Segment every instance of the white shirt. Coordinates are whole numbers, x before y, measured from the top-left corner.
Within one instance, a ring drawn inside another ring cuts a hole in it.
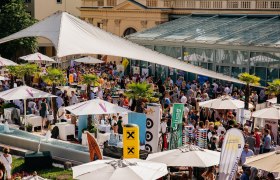
[[[65,117],[66,112],[64,106],[61,106],[58,110],[58,119],[62,120],[62,119],[66,120],[66,115]]]
[[[162,122],[160,125],[161,127],[161,131],[162,133],[166,133],[167,127],[167,123],[166,122]]]
[[[3,164],[5,166],[6,170],[11,170],[12,158],[10,154],[8,157],[4,157],[4,154],[1,154],[0,159],[0,160]]]
[[[187,97],[183,95],[181,98],[180,102],[184,104],[186,104],[187,100]]]
[[[229,87],[225,87],[224,92],[228,95],[230,92],[230,88]]]
[[[79,103],[79,101],[76,95],[74,94],[71,98],[70,104],[73,105]]]

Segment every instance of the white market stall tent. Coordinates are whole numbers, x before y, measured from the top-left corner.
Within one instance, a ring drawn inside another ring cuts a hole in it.
[[[89,54],[99,54],[123,57],[150,62],[185,71],[222,80],[244,84],[237,79],[199,67],[187,63],[154,51],[107,32],[84,21],[65,12],[57,12],[52,15],[29,27],[4,38],[0,39],[0,44],[13,40],[25,37],[42,37],[51,41],[56,49],[58,58],[71,55],[82,54],[84,55]]]
[[[86,56],[88,57],[85,57],[73,60],[76,61],[74,62],[89,64],[97,64],[104,63],[104,61],[98,59],[90,56]]]

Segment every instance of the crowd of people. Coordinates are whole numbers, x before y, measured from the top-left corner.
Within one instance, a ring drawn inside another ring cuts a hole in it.
[[[96,74],[99,78],[99,86],[91,89],[90,98],[87,97],[86,86],[75,86],[76,90],[69,91],[58,89],[56,91],[56,103],[58,110],[57,117],[59,121],[64,121],[66,112],[64,107],[78,103],[86,99],[92,99],[99,98],[117,104],[122,107],[135,111],[144,113],[146,106],[144,101],[139,109],[136,105],[135,101],[125,96],[125,92],[129,83],[134,82],[145,82],[151,85],[151,87],[158,96],[158,102],[162,108],[161,132],[163,135],[169,133],[171,128],[171,111],[173,103],[183,103],[185,107],[183,119],[184,126],[193,126],[193,144],[195,141],[196,135],[196,131],[200,129],[207,129],[207,148],[211,150],[220,150],[227,130],[231,128],[238,128],[243,132],[246,143],[240,159],[240,165],[244,164],[247,157],[263,153],[270,152],[274,145],[279,143],[272,133],[270,125],[266,125],[262,130],[258,127],[249,127],[249,125],[241,124],[237,118],[236,111],[232,110],[219,110],[200,108],[198,103],[222,96],[230,96],[235,99],[244,100],[245,92],[244,87],[235,85],[231,83],[225,83],[214,80],[210,84],[210,80],[187,80],[182,76],[178,76],[177,79],[173,79],[169,76],[165,79],[155,79],[155,77],[136,74],[126,74],[124,68],[119,68],[116,62],[111,63],[98,64],[93,66],[84,64],[69,66],[65,73],[66,83],[72,75],[74,83],[80,84],[83,74]],[[47,120],[47,114],[51,113],[51,98],[46,99],[40,99],[28,100],[28,113],[33,114],[39,114],[42,118],[42,128]],[[267,97],[264,89],[254,90],[250,97],[250,102],[255,105],[266,101]],[[122,134],[122,117],[112,116],[110,119],[110,123],[114,132]],[[52,92],[46,83],[39,78],[33,77],[33,87],[48,92]],[[201,175],[207,179],[215,179],[214,168],[210,167],[209,170]],[[0,87],[1,91],[9,90],[12,86],[9,80],[4,81],[0,81]],[[13,106],[18,107],[23,113],[23,101],[19,100],[9,102],[9,106]],[[240,178],[245,180],[249,172],[246,168]],[[0,100],[0,105],[3,106],[5,102]],[[18,82],[15,86],[20,86],[22,82]]]

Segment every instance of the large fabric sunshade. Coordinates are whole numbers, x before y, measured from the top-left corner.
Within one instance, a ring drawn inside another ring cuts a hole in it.
[[[58,12],[27,28],[0,40],[0,44],[9,41],[25,37],[43,37],[49,39],[54,45],[57,51],[57,57],[61,57],[78,54],[99,54],[116,56],[129,58],[132,59],[142,60],[189,72],[201,75],[232,82],[243,83],[237,79],[199,67],[187,63],[165,55],[159,53],[139,45],[107,32],[65,12]]]

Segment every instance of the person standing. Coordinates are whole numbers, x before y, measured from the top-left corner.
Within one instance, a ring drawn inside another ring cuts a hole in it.
[[[252,130],[249,136],[247,136],[247,142],[249,145],[249,150],[250,148],[253,152],[256,144],[256,138],[254,137],[254,133]]]
[[[123,123],[122,116],[119,116],[118,123],[117,121],[118,129],[118,134],[123,134]]]
[[[266,129],[265,129],[264,133],[264,137],[263,144],[264,142],[263,149],[263,153],[265,153],[270,152],[271,148],[271,141],[270,130]]]
[[[250,149],[249,148],[249,144],[245,144],[244,147],[243,152],[242,150],[240,161],[241,161],[241,165],[244,165],[245,161],[246,163],[246,158],[254,155],[254,152]]]
[[[5,168],[7,175],[7,179],[10,180],[11,180],[11,173],[12,165],[11,167],[12,163],[12,156],[8,153],[10,152],[9,148],[5,147],[4,149],[3,147],[3,154],[1,154],[0,159],[0,160],[3,164]]]
[[[254,129],[254,136],[256,140],[255,146],[254,150],[256,155],[258,155],[260,151],[261,139],[261,135],[259,131],[259,129],[260,128],[256,127]]]
[[[216,178],[215,173],[214,175],[215,169],[215,168],[216,167],[212,166],[208,168],[208,170],[201,175],[204,179],[205,180],[215,180]]]
[[[47,116],[48,106],[46,102],[46,99],[43,99],[40,105],[40,111],[39,109],[40,115],[42,118],[42,122],[41,131],[43,131],[44,126],[46,119],[47,121]]]
[[[74,91],[71,91],[71,96],[72,94],[70,101],[70,105],[73,105],[79,103],[79,101]]]

